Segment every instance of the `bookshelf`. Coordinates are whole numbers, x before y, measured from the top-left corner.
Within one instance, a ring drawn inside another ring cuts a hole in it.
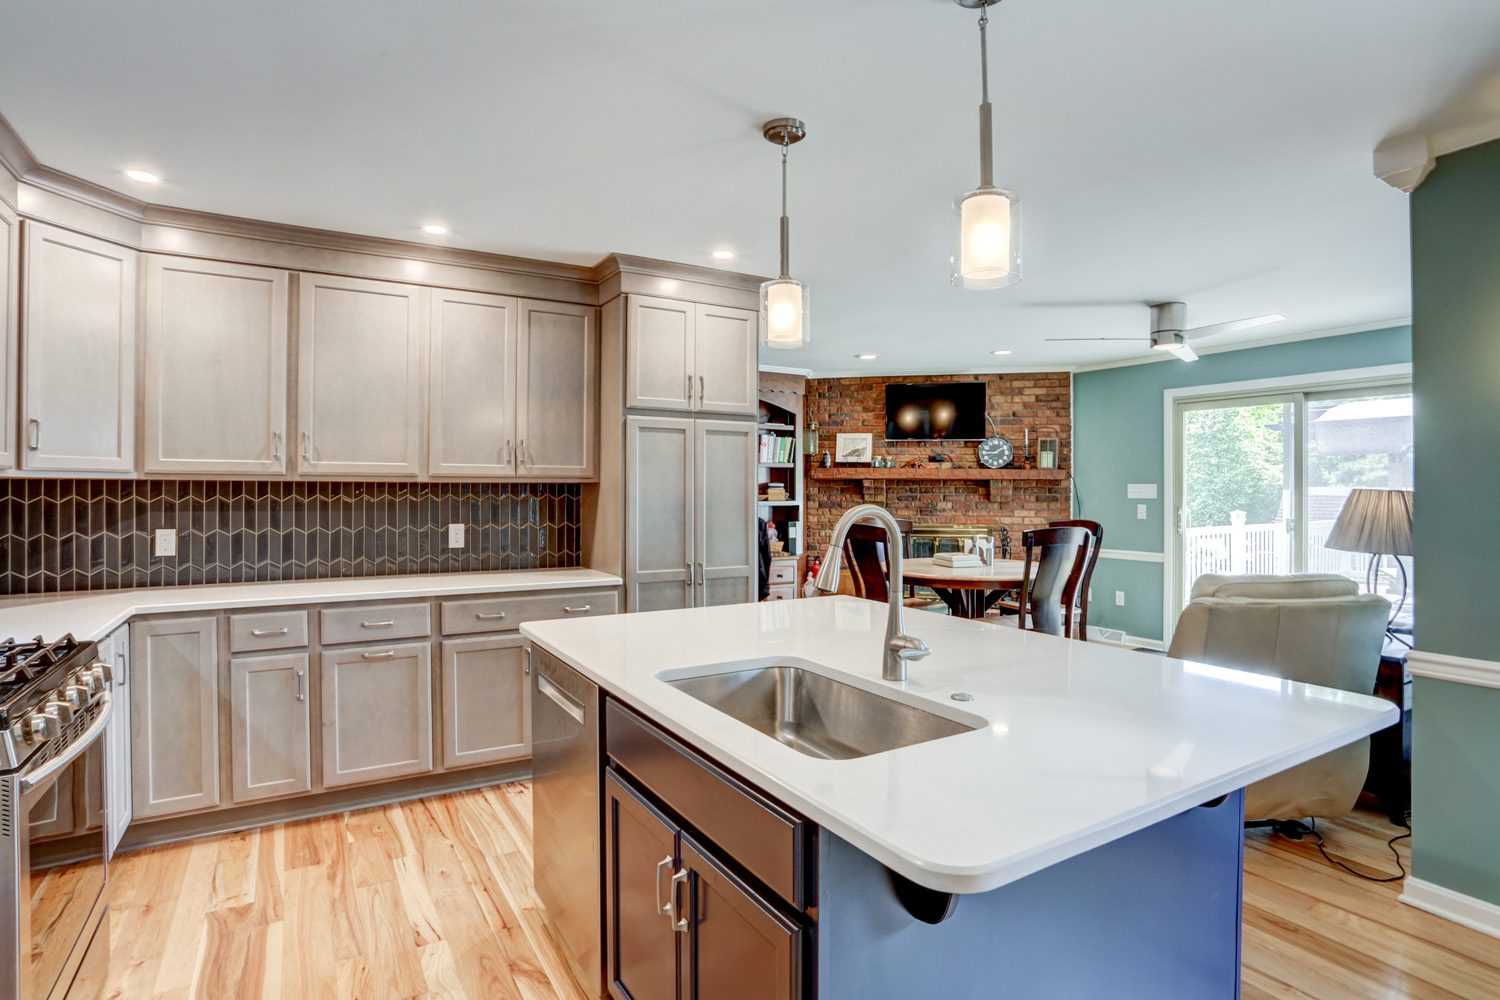
[[[762,371],[759,383],[760,414],[757,429],[758,438],[756,508],[757,515],[776,527],[778,536],[785,545],[782,557],[796,557],[798,570],[794,579],[801,580],[803,563],[804,483],[803,428],[805,381],[802,377]]]

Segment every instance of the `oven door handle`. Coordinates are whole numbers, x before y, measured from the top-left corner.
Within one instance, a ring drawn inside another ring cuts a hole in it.
[[[101,708],[97,716],[80,738],[72,743],[63,755],[49,761],[38,770],[21,776],[18,782],[22,796],[45,784],[83,754],[100,737],[108,723],[113,708],[110,694],[106,692],[100,695]]]

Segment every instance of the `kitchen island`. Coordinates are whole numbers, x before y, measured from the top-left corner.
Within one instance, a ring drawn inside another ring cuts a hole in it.
[[[527,625],[533,644],[601,689],[604,924],[603,985],[619,997],[710,995],[709,984],[750,983],[753,968],[772,967],[756,990],[717,995],[820,997],[997,996],[1230,997],[1237,996],[1242,787],[1394,723],[1397,710],[1382,700],[1258,675],[937,615],[909,615],[906,628],[933,649],[900,684],[880,680],[885,604],[836,597]],[[952,733],[840,760],[814,755],[840,743],[795,747],[711,704],[710,689],[751,685],[755,670],[779,664],[800,669],[938,720],[923,731]],[[714,913],[721,933],[738,913],[741,932],[714,948]],[[656,866],[638,879],[628,865],[637,853]],[[701,772],[727,784],[741,799],[724,796]],[[776,858],[783,826],[789,861]],[[757,807],[775,819],[757,829]],[[642,917],[628,907],[647,895]]]

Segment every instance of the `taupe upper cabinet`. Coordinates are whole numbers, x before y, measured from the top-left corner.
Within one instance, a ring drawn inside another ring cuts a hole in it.
[[[628,299],[627,327],[626,400],[627,407],[753,415],[757,410],[757,314],[749,311],[631,294]]]
[[[517,475],[542,478],[589,478],[597,475],[598,397],[598,336],[596,311],[589,306],[521,301],[516,371],[516,430],[518,442]]]
[[[301,274],[298,289],[298,472],[325,475],[415,476],[420,472],[424,407],[425,351],[424,289],[417,286],[368,280]]]
[[[0,352],[0,376],[4,376],[0,388],[0,446],[0,468],[14,468],[16,463],[17,419],[17,401],[15,397],[18,374],[20,239],[20,219],[0,200]]]
[[[22,321],[23,468],[35,470],[82,472],[132,472],[134,461],[135,363],[137,324],[137,251],[28,220],[25,224],[26,263]]]
[[[286,387],[288,327],[287,271],[155,255],[145,256],[146,283],[144,411],[144,472],[278,474],[286,472]]]
[[[430,475],[490,477],[514,475],[516,468],[516,384],[518,304],[514,298],[439,289],[432,291],[429,471]]]

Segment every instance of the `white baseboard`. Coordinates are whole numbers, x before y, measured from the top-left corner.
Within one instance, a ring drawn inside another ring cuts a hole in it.
[[[1493,937],[1500,938],[1500,906],[1409,876],[1404,880],[1400,901]]]
[[[1089,626],[1088,631],[1088,638],[1092,641],[1096,641],[1124,646],[1161,651],[1165,651],[1165,644],[1160,640],[1150,639],[1128,635],[1123,630]]]

